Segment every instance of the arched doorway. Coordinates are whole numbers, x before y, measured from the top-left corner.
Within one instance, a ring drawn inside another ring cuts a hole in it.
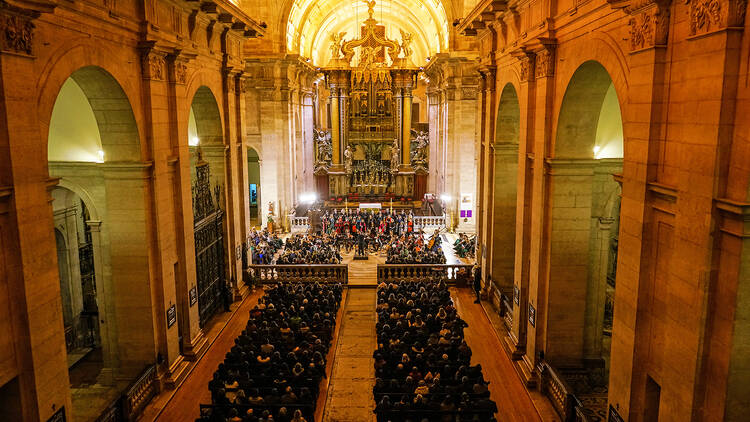
[[[146,179],[143,175],[139,135],[131,105],[121,86],[110,73],[100,67],[86,66],[72,73],[62,84],[51,112],[48,137],[48,170],[51,177],[59,178],[58,186],[52,191],[52,207],[55,223],[68,362],[73,402],[73,415],[83,420],[94,419],[120,392],[115,381],[133,379],[155,356],[155,341],[142,333],[153,331],[150,290],[144,281],[149,279],[148,252],[146,245]]]
[[[508,289],[513,285],[515,252],[516,216],[518,168],[518,158],[520,123],[520,107],[516,90],[512,84],[508,82],[502,90],[497,115],[496,130],[494,144],[494,174],[492,182],[494,187],[492,234],[493,238],[492,249],[492,278],[502,288]]]
[[[211,90],[205,86],[200,86],[192,98],[188,125],[191,165],[191,175],[193,202],[194,237],[196,262],[196,282],[199,325],[203,328],[215,314],[228,308],[232,296],[228,284],[227,231],[225,213],[226,208],[225,181],[227,147],[224,143],[222,122],[218,104]]]
[[[253,147],[248,147],[247,159],[248,171],[248,200],[250,212],[250,222],[251,226],[259,226],[260,224],[258,209],[258,205],[261,197],[260,192],[260,158],[258,153]]]
[[[608,375],[609,346],[614,296],[619,218],[620,186],[616,178],[622,171],[623,145],[622,116],[616,91],[609,73],[599,62],[589,61],[582,64],[574,73],[564,94],[558,119],[553,158],[549,160],[550,174],[549,209],[550,256],[549,285],[545,359],[555,366],[584,368],[589,376],[585,382],[577,383],[575,389],[591,387],[605,388]]]

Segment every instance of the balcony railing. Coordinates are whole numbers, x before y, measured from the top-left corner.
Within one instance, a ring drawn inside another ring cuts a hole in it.
[[[471,271],[472,265],[461,264],[380,264],[377,267],[377,277],[378,283],[382,282],[401,281],[418,281],[442,279],[450,283],[465,286],[471,277]]]
[[[313,265],[249,265],[245,271],[245,279],[247,283],[255,285],[260,284],[269,284],[281,282],[306,282],[337,283],[348,284],[348,266],[345,264],[315,264]]]

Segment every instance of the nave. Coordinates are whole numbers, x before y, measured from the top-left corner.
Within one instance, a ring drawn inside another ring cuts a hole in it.
[[[350,281],[350,286],[344,290],[342,305],[338,313],[333,345],[328,354],[326,371],[328,378],[322,380],[315,410],[315,421],[353,422],[376,419],[373,410],[376,404],[371,393],[376,378],[373,366],[373,352],[376,348],[375,321],[376,290],[371,280],[357,280],[355,275]],[[559,420],[547,400],[533,401],[505,353],[498,353],[502,341],[494,330],[483,306],[473,302],[474,294],[468,287],[451,287],[450,293],[458,313],[468,324],[464,332],[465,338],[472,351],[472,365],[481,364],[485,380],[489,382],[490,397],[497,403],[496,420],[509,421]],[[245,326],[248,313],[263,295],[263,289],[255,288],[233,312],[225,327],[221,328],[209,349],[193,370],[168,398],[157,398],[148,408],[141,420],[149,421],[196,420],[200,415],[199,404],[211,403],[211,396],[207,386],[214,372]],[[376,264],[372,263],[355,263],[363,269]]]

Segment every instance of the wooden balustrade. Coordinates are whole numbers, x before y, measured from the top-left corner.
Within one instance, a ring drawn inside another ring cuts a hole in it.
[[[465,286],[471,278],[471,273],[472,265],[462,264],[377,264],[377,277],[378,283],[382,282],[403,281],[419,281],[435,279],[442,279],[450,283],[461,286]]]
[[[348,266],[345,264],[315,264],[311,265],[249,265],[245,271],[246,282],[253,284],[269,284],[281,282],[306,282],[337,283],[348,284]]]

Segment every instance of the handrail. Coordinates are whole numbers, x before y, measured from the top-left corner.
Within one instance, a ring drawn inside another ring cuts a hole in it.
[[[382,282],[401,281],[420,281],[432,279],[440,279],[460,285],[465,285],[471,276],[472,264],[377,264],[377,277],[378,283]]]
[[[247,267],[245,271],[246,281],[253,284],[271,284],[281,282],[306,282],[337,283],[348,284],[348,266],[344,264],[305,264],[303,265],[251,265]]]

